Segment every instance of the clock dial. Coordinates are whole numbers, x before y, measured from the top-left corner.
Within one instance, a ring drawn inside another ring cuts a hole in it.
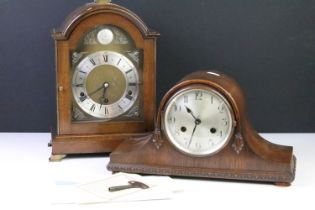
[[[113,33],[110,29],[106,28],[98,32],[97,36],[97,40],[100,41],[98,42],[104,45],[106,45],[110,44],[113,40],[114,39],[114,35]]]
[[[138,87],[139,81],[138,71],[132,62],[125,56],[119,53],[111,51],[99,51],[85,57],[76,67],[73,75],[72,88],[74,98],[78,106],[87,114],[94,117],[104,119],[110,119],[121,115],[130,109],[134,104],[138,96],[139,91]]]
[[[234,127],[234,120],[232,111],[229,104],[221,94],[210,88],[201,86],[202,87],[194,87],[185,89],[175,94],[166,105],[163,125],[166,135],[174,146],[181,151],[188,154],[196,156],[204,156],[213,154],[221,150],[225,146],[232,134]]]

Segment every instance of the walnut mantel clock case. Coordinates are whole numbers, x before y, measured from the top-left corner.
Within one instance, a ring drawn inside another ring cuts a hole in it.
[[[295,178],[295,160],[292,147],[273,144],[259,136],[251,126],[247,117],[245,107],[245,100],[241,88],[231,77],[215,71],[200,71],[188,75],[165,95],[160,105],[155,132],[145,137],[129,139],[121,144],[110,156],[109,170],[135,173],[154,174],[210,178],[268,182],[284,185],[289,185]]]
[[[156,76],[156,39],[159,34],[149,29],[137,15],[123,7],[104,1],[98,1],[85,5],[73,12],[66,20],[60,29],[54,30],[52,35],[55,41],[56,58],[57,108],[57,130],[52,136],[52,153],[51,160],[58,160],[68,154],[95,153],[111,152],[121,141],[132,136],[140,136],[154,129],[154,121],[156,88],[155,84]]]

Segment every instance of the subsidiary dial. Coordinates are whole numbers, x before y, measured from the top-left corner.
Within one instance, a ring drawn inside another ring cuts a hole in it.
[[[114,36],[113,32],[109,29],[105,28],[98,32],[97,36],[97,40],[100,41],[98,42],[104,45],[108,45],[109,44],[113,41],[114,37]]]

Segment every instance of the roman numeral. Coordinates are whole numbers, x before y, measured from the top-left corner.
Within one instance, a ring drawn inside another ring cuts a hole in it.
[[[179,111],[180,113],[181,110],[181,106],[179,104],[179,106],[175,104],[173,106],[175,112]]]
[[[122,59],[119,59],[119,60],[116,65],[118,66],[120,63]]]
[[[95,104],[93,104],[90,109],[93,113],[94,112],[96,107]]]
[[[96,65],[95,61],[91,58],[89,59],[91,63],[95,66]]]
[[[225,119],[222,119],[224,127],[225,126],[229,125],[228,124],[228,120],[224,118]]]
[[[105,107],[105,113],[104,111],[105,115],[107,115],[109,114],[109,111],[107,107]]]
[[[74,84],[75,87],[83,87],[85,85],[83,84]]]
[[[131,101],[133,98],[133,96],[127,94],[125,97]]]
[[[80,98],[79,98],[81,102],[84,102],[87,98],[87,96],[85,94],[84,96],[80,96]]]
[[[132,72],[134,70],[132,69],[129,70],[124,73],[128,74]]]
[[[122,106],[118,104],[119,109],[123,110],[123,107]]]
[[[188,96],[184,96],[184,103],[188,103]]]
[[[129,83],[128,86],[136,86],[138,84],[136,83]]]
[[[108,55],[103,55],[104,61],[107,62],[108,62]]]
[[[87,72],[85,72],[81,70],[80,72],[79,70],[80,73],[87,74]]]
[[[174,117],[170,117],[169,119],[170,123],[174,123],[175,125],[176,121],[176,118]]]
[[[203,93],[199,91],[196,91],[195,94],[195,100],[202,100]]]

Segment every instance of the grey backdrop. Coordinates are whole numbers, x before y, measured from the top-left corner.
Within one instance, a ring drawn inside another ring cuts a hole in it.
[[[162,98],[163,94],[182,77],[188,73],[201,69],[218,69],[234,77],[240,84],[246,93],[249,116],[255,128],[260,132],[315,132],[315,11],[315,1],[311,0],[174,0],[114,0],[114,2],[122,5],[137,13],[150,27],[159,31],[162,35],[158,41],[158,78],[157,85],[158,101]],[[59,26],[70,12],[90,0],[0,0],[0,132],[47,132],[55,123],[55,97],[54,46],[50,34],[51,29]]]

